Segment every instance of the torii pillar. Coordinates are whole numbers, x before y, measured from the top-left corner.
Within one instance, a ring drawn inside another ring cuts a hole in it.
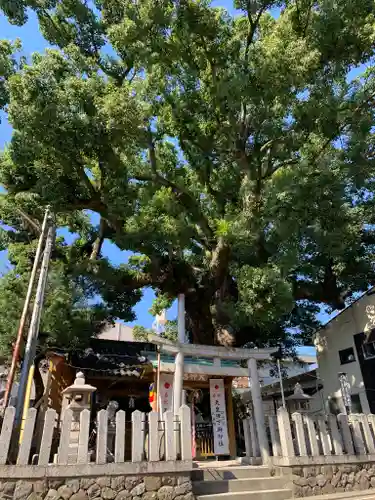
[[[255,421],[259,445],[262,461],[265,466],[269,460],[269,447],[265,423],[264,413],[261,394],[261,390],[256,359],[251,357],[248,361],[249,378],[252,400]]]
[[[183,381],[184,373],[184,354],[180,349],[175,358],[175,368],[173,388],[174,395],[173,398],[173,404],[174,414],[177,415],[179,414],[179,409],[182,404]],[[185,297],[183,294],[179,294],[178,299],[178,340],[179,344],[185,343]]]

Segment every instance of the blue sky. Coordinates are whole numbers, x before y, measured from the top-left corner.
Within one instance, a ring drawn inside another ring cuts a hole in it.
[[[17,38],[21,39],[23,46],[23,54],[28,57],[34,52],[43,52],[48,45],[39,31],[36,16],[31,12],[27,23],[23,27],[11,26],[3,15],[0,16],[0,28],[1,38],[13,40]],[[146,290],[142,301],[136,307],[137,320],[133,323],[142,325],[147,327],[151,327],[153,319],[148,310],[152,302],[153,294],[152,290]],[[117,247],[109,242],[106,242],[103,249],[106,256],[110,258],[113,263],[118,264],[126,261],[131,253],[127,252],[120,252]],[[0,149],[10,140],[12,131],[10,126],[7,122],[5,115],[0,113]],[[232,0],[214,0],[211,5],[225,7],[229,12],[234,13],[233,4]],[[4,271],[7,266],[6,254],[0,251],[0,270]],[[169,313],[169,318],[173,319],[177,313],[175,305]],[[324,314],[324,320],[328,319],[328,315]]]

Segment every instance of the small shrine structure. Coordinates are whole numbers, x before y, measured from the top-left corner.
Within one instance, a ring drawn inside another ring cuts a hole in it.
[[[145,412],[151,411],[150,392],[157,397],[157,408],[161,415],[166,411],[180,407],[185,402],[191,406],[193,427],[193,442],[194,458],[199,459],[213,457],[237,457],[237,449],[234,412],[232,396],[232,382],[234,378],[249,377],[252,405],[260,449],[263,460],[267,459],[268,447],[257,362],[271,359],[274,349],[251,349],[176,343],[170,342],[157,335],[151,335],[148,343],[114,340],[92,339],[88,348],[83,351],[51,353],[52,381],[48,386],[50,391],[49,404],[61,414],[64,408],[61,393],[68,395],[78,371],[84,374],[86,384],[96,388],[89,400],[92,419],[112,401],[117,403],[116,408],[125,411],[127,427],[131,422],[131,415],[134,410]]]

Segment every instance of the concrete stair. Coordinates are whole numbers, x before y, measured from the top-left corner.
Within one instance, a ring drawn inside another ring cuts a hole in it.
[[[268,468],[260,466],[232,466],[228,467],[209,468],[194,470],[192,475],[193,483],[193,492],[198,500],[282,500],[287,500],[292,498],[292,492],[284,487],[285,479],[279,476],[272,476]]]

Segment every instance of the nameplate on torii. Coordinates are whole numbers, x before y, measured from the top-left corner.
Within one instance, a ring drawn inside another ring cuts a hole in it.
[[[184,381],[197,381],[208,382],[209,378],[209,376],[204,374],[194,373],[184,373],[184,378],[183,376]]]

